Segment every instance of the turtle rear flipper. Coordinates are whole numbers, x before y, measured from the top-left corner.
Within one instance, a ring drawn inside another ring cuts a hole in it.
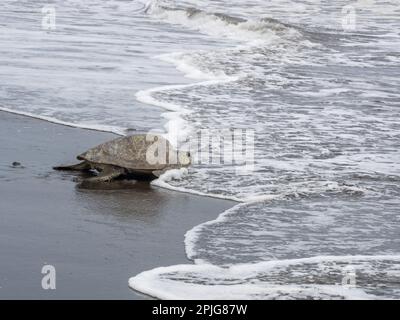
[[[82,162],[77,164],[65,166],[59,166],[53,167],[54,170],[71,171],[84,171],[89,170],[91,169],[91,165],[86,161],[84,161]]]

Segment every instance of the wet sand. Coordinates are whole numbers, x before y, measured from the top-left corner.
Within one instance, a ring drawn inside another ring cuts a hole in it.
[[[199,223],[213,219],[220,213],[234,204],[229,201],[224,201],[174,192],[151,186],[145,182],[132,183],[129,188],[114,185],[108,190],[91,190],[78,188],[79,174],[52,171],[52,165],[75,163],[74,156],[95,145],[116,137],[112,134],[66,127],[31,118],[0,112],[0,299],[147,299],[147,297],[131,290],[128,286],[128,279],[143,271],[157,267],[189,262],[185,256],[183,240],[185,232]],[[41,270],[46,263],[56,267],[56,290],[43,290],[41,285],[42,277]],[[20,162],[21,166],[12,167],[12,162]]]

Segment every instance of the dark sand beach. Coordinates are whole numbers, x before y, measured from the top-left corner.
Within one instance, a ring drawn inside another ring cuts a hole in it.
[[[199,223],[215,218],[219,213],[232,206],[232,202],[179,193],[154,187],[145,182],[133,184],[130,189],[93,190],[81,189],[77,187],[78,174],[65,173],[53,171],[52,166],[65,163],[75,163],[74,156],[101,142],[114,138],[113,134],[66,127],[27,117],[0,112],[0,299],[138,299],[149,298],[129,289],[127,279],[143,271],[157,267],[188,262],[184,250],[184,233]],[[41,269],[46,263],[56,267],[56,290],[43,290],[41,286]],[[21,166],[13,167],[12,162],[20,162]]]

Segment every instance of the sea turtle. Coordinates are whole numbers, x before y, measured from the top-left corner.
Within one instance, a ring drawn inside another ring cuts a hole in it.
[[[89,171],[94,170],[98,172],[97,175],[86,180],[93,182],[107,182],[119,177],[134,177],[157,178],[166,170],[180,168],[189,166],[190,162],[190,152],[178,151],[174,150],[168,140],[159,135],[149,134],[137,134],[130,136],[122,137],[99,145],[77,156],[77,160],[82,160],[82,162],[74,165],[53,167],[57,170]]]

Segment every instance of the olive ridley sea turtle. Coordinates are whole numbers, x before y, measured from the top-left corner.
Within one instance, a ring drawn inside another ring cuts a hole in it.
[[[78,160],[82,160],[82,162],[74,165],[53,167],[57,170],[88,171],[95,171],[99,172],[96,176],[86,179],[86,181],[95,182],[107,182],[119,177],[133,177],[156,178],[169,169],[177,169],[190,166],[190,153],[185,151],[176,151],[172,146],[169,141],[159,135],[149,134],[138,134],[119,138],[106,142],[88,150],[77,157]]]

